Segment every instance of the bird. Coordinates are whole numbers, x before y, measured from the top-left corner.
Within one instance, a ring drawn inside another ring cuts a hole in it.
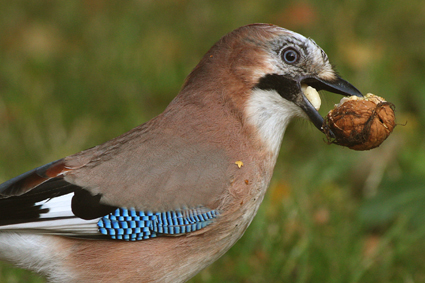
[[[319,114],[320,98],[318,91],[323,90],[347,96],[362,96],[361,92],[337,73],[323,50],[315,41],[300,34],[272,24],[250,24],[236,29],[227,34],[211,47],[187,77],[180,91],[161,114],[110,141],[41,166],[0,184],[0,259],[39,273],[52,282],[185,282],[225,254],[242,236],[254,217],[267,191],[279,153],[283,136],[288,124],[296,117],[308,119],[319,130],[324,132],[323,117]]]

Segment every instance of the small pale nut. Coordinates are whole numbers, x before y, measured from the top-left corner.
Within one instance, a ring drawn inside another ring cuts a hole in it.
[[[319,94],[316,89],[312,87],[305,84],[302,84],[301,87],[302,91],[306,97],[310,102],[316,110],[319,110],[321,105],[321,100]]]
[[[355,96],[343,98],[339,104],[327,114],[323,126],[324,131],[328,139],[328,143],[332,143],[347,147],[356,150],[369,150],[378,147],[391,133],[396,125],[395,120],[395,106],[391,103],[378,96],[372,94],[368,94],[364,97],[357,97]],[[335,136],[330,133],[333,132]]]

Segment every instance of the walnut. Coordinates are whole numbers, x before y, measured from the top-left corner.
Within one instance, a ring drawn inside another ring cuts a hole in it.
[[[339,104],[332,110],[327,115],[324,122],[323,128],[329,143],[334,143],[339,145],[348,147],[355,150],[369,150],[377,147],[388,137],[395,127],[395,106],[378,96],[372,94],[368,94],[364,97],[359,97],[353,96],[343,98]]]

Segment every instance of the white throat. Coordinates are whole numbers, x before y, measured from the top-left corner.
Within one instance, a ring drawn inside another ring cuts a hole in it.
[[[282,139],[287,126],[293,117],[307,117],[305,113],[297,106],[293,103],[283,98],[274,90],[268,90],[254,89],[247,103],[246,111],[245,112],[248,118],[248,122],[255,126],[260,139],[269,151],[276,159],[279,152]]]

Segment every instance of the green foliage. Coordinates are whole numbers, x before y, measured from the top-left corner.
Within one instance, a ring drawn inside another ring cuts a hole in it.
[[[211,0],[117,1],[6,1],[2,0],[0,15],[0,181],[4,181],[37,166],[106,141],[159,114],[177,93],[185,77],[209,48],[223,35],[239,26],[255,22],[271,22],[311,37],[324,48],[342,76],[363,91],[380,95],[397,105],[398,124],[394,132],[380,148],[367,152],[356,152],[323,142],[324,136],[307,122],[297,121],[291,125],[285,136],[272,185],[258,214],[244,236],[225,256],[194,278],[194,282],[425,282],[424,210],[425,154],[424,138],[425,109],[425,43],[423,39],[425,6],[422,0],[400,1],[367,0],[349,1],[242,0],[230,1]],[[38,276],[0,263],[0,282],[44,282]],[[341,98],[335,94],[323,93],[323,115]]]

